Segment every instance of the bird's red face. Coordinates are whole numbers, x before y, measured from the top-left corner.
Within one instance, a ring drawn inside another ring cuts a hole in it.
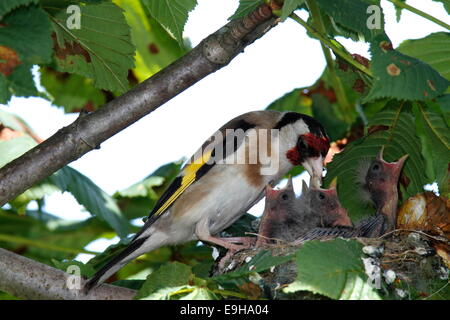
[[[286,156],[292,165],[303,165],[312,177],[312,185],[317,188],[321,185],[323,166],[323,162],[328,152],[330,145],[329,137],[318,136],[312,133],[307,133],[299,136],[296,146],[287,151]]]

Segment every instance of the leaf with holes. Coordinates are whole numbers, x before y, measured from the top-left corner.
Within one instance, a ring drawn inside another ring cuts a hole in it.
[[[324,182],[327,186],[337,176],[337,186],[339,197],[343,205],[347,209],[352,220],[357,221],[374,211],[361,192],[361,180],[365,177],[365,172],[360,172],[364,162],[371,161],[378,153],[383,146],[384,148],[383,156],[386,161],[393,162],[408,153],[409,157],[406,161],[403,171],[406,186],[402,190],[404,199],[423,191],[423,186],[430,182],[424,172],[425,163],[421,151],[421,141],[416,135],[414,124],[414,117],[411,111],[411,104],[407,102],[399,102],[393,99],[385,108],[371,119],[368,124],[369,134],[347,145],[343,152],[335,155],[332,162],[328,165],[326,178]]]
[[[409,56],[416,58],[428,64],[442,75],[445,79],[450,80],[450,33],[442,32],[438,32],[429,35],[424,38],[411,40],[407,40],[401,43],[397,50],[398,51]],[[450,88],[446,90],[450,93]]]
[[[370,48],[372,56],[371,68],[373,72],[375,80],[372,89],[364,99],[365,102],[379,98],[388,97],[399,99],[412,100],[418,100],[422,101],[435,98],[446,91],[450,83],[435,70],[427,64],[415,58],[403,54],[393,49],[390,40],[384,36],[379,36],[371,44]]]
[[[183,46],[183,33],[184,27],[187,21],[189,12],[194,9],[197,4],[197,0],[143,0],[143,4],[146,6],[149,11],[151,16],[157,20],[157,21],[171,32],[178,41],[181,46]]]
[[[56,36],[54,40],[55,52],[55,58],[59,71],[74,73],[93,79],[95,87],[107,90],[121,92],[125,92],[129,87],[127,78],[129,69],[134,67],[133,59],[135,48],[131,41],[130,28],[126,22],[123,14],[123,10],[113,3],[106,2],[98,4],[81,5],[80,28],[69,28],[67,23],[69,15],[66,11],[67,6],[73,2],[67,1],[62,1],[50,6],[44,5],[44,9],[49,13]]]
[[[306,290],[324,295],[333,299],[350,300],[376,300],[381,299],[377,292],[368,281],[363,262],[362,244],[356,241],[352,240],[335,239],[335,240],[325,242],[315,241],[310,241],[306,243],[298,250],[296,255],[297,271],[297,279],[282,291],[289,293]]]

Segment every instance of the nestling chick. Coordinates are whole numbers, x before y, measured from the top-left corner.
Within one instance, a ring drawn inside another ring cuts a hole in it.
[[[109,262],[89,280],[85,287],[87,290],[102,282],[126,264],[139,256],[162,246],[178,244],[193,240],[199,240],[224,247],[233,252],[245,248],[240,239],[218,238],[216,235],[236,221],[263,196],[265,185],[277,181],[296,165],[303,165],[311,175],[313,185],[320,186],[323,167],[323,160],[329,150],[329,139],[321,124],[309,116],[293,112],[281,112],[265,110],[246,113],[229,121],[204,143],[185,166],[157,202],[144,226],[134,237],[126,248]]]
[[[267,243],[275,239],[289,242],[293,241],[303,234],[312,229],[318,227],[331,227],[339,225],[351,226],[352,225],[345,209],[341,206],[335,189],[308,188],[303,180],[303,190],[300,197],[296,199],[291,177],[286,186],[279,190],[275,190],[267,185],[265,194],[266,196],[264,211],[259,230],[257,246]]]
[[[353,228],[344,227],[332,228],[317,228],[312,230],[295,241],[295,245],[301,243],[307,240],[332,238],[339,237],[347,238],[358,237],[377,237],[395,229],[397,214],[398,192],[397,186],[401,170],[408,155],[401,157],[398,161],[390,163],[386,162],[383,158],[383,147],[374,160],[364,169],[365,175],[362,184],[363,192],[367,193],[369,198],[374,203],[376,210],[376,215],[365,219],[361,221]]]

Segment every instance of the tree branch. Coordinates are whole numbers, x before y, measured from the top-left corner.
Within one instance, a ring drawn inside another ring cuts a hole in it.
[[[106,284],[103,284],[91,290],[87,295],[81,290],[67,288],[67,280],[70,275],[62,271],[11,252],[0,248],[0,290],[19,298],[37,300],[122,300],[129,300],[133,298],[137,291],[129,289]],[[84,284],[84,278],[80,282],[82,288]]]
[[[268,5],[264,4],[244,18],[232,21],[205,39],[196,47],[188,53],[167,67],[121,96],[115,99],[93,113],[82,115],[72,124],[61,129],[50,138],[0,169],[0,207],[44,178],[93,149],[99,148],[101,143],[154,110],[203,78],[225,66],[247,46],[266,33],[276,22],[276,18],[272,15],[272,11]]]

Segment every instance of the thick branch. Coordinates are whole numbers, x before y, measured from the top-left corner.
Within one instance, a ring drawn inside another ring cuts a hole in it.
[[[269,6],[263,5],[242,19],[232,21],[205,39],[196,47],[184,56],[161,71],[95,112],[80,116],[74,123],[60,130],[48,139],[23,155],[0,169],[0,207],[4,204],[49,175],[93,149],[98,148],[102,142],[124,129],[208,75],[218,70],[226,65],[248,45],[260,37],[276,23]]]
[[[67,280],[70,275],[62,271],[5,250],[0,248],[0,290],[19,298],[37,300],[122,300],[131,300],[136,293],[136,291],[130,289],[104,284],[91,290],[88,295],[84,294],[81,290],[74,289],[70,290],[67,286]],[[82,288],[85,279],[81,279],[80,286]]]

